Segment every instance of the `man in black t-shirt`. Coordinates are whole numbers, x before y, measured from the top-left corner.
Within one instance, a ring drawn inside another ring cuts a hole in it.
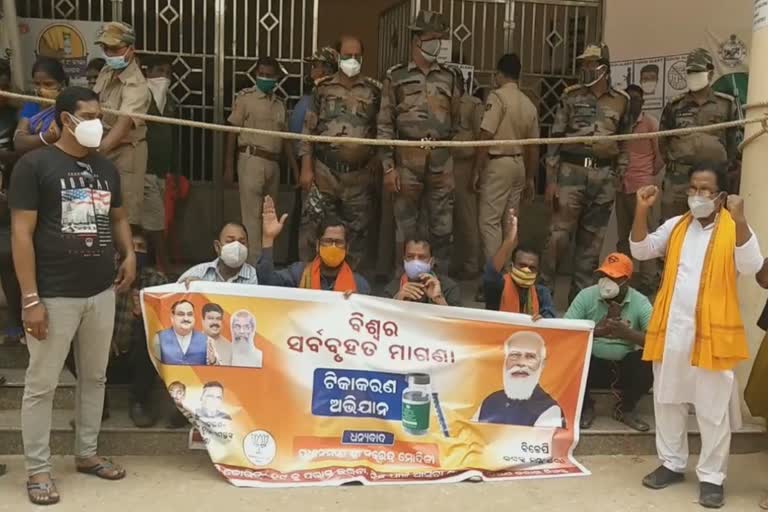
[[[119,174],[113,164],[97,152],[102,137],[101,110],[97,95],[88,88],[70,87],[61,92],[56,101],[55,114],[61,137],[55,144],[28,153],[17,162],[9,195],[12,218],[12,253],[22,293],[23,308],[22,315],[30,357],[22,406],[22,432],[28,479],[28,496],[34,504],[58,503],[59,496],[50,474],[51,469],[49,440],[54,392],[68,352],[73,342],[77,369],[75,462],[77,471],[112,480],[123,478],[126,470],[97,455],[97,440],[100,429],[106,374],[115,314],[115,292],[127,292],[135,276],[136,262],[130,229],[122,203]],[[115,245],[123,259],[115,272]]]

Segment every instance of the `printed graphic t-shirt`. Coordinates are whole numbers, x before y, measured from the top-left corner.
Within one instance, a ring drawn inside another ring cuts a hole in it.
[[[112,286],[116,272],[114,248],[111,229],[110,210],[122,206],[118,171],[108,159],[97,153],[92,153],[81,159],[68,155],[54,146],[31,151],[20,159],[16,164],[9,194],[9,205],[12,210],[35,210],[38,214],[34,238],[38,292],[41,297],[89,297],[97,294]]]

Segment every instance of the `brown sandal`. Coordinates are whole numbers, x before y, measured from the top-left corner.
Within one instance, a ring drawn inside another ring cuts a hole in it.
[[[26,485],[29,501],[36,505],[52,505],[58,503],[60,500],[60,496],[52,479],[46,482],[35,482],[27,481]]]
[[[109,458],[99,458],[100,462],[94,465],[86,467],[82,466],[76,464],[76,472],[92,475],[105,480],[120,480],[126,477],[126,473],[125,469],[115,464]]]

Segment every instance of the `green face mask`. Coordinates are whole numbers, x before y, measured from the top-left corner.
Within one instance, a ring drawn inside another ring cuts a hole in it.
[[[266,94],[270,94],[275,88],[277,83],[276,79],[265,78],[257,77],[256,81],[256,85],[259,90]]]

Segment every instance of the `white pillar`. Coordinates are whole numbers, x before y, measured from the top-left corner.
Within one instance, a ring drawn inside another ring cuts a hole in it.
[[[765,163],[768,162],[768,133],[747,145],[744,149],[742,164],[741,193],[745,200],[745,210],[748,221],[758,237],[764,255],[768,255],[768,176]],[[750,58],[748,103],[768,102],[768,0],[755,0],[753,35]],[[754,324],[765,305],[768,293],[757,285],[753,277],[744,277],[739,282],[740,304],[752,358],[749,363],[742,364],[737,371],[742,390],[746,384],[755,355],[765,334]],[[747,111],[747,118],[763,117],[768,112],[768,108],[754,108]],[[745,138],[761,130],[761,125],[757,123],[746,126]]]

